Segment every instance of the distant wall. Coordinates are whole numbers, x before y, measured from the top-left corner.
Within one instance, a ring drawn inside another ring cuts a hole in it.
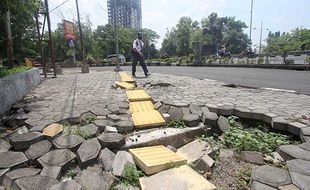
[[[32,69],[25,72],[3,77],[4,78],[0,78],[0,115],[9,110],[12,105],[23,98],[26,94],[39,85],[41,81],[40,73],[38,69]]]

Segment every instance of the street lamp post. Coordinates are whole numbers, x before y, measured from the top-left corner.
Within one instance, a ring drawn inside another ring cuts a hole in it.
[[[262,38],[263,26],[263,21],[261,22],[260,33],[260,38],[259,49],[259,53],[261,53],[262,42]],[[258,28],[253,28],[253,30],[256,30]],[[265,29],[267,31],[270,29]]]
[[[114,26],[115,30],[116,44],[116,68],[114,69],[116,73],[117,72],[121,71],[120,67],[119,58],[119,33],[117,23],[117,17],[116,19],[117,15],[116,13],[117,9],[117,0],[114,0]]]

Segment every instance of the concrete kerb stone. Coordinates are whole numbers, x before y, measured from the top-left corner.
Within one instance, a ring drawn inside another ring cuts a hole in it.
[[[250,119],[252,118],[252,111],[250,109],[243,107],[239,107],[237,105],[234,111],[234,115],[235,115],[241,118]]]
[[[302,128],[307,127],[307,126],[301,123],[297,122],[292,122],[288,124],[288,132],[289,132],[295,135],[299,136],[301,132]]]
[[[303,149],[295,145],[281,145],[278,150],[279,154],[285,159],[283,160],[301,159],[310,161],[310,152]]]
[[[288,131],[288,127],[289,121],[284,117],[275,117],[277,118],[273,118],[271,124],[272,128],[276,130],[282,131],[286,131],[284,132]]]
[[[234,106],[232,105],[221,105],[219,106],[218,106],[217,110],[217,114],[227,116],[233,115],[234,113]]]
[[[103,149],[104,148],[108,148],[112,150],[114,149],[118,149],[126,143],[125,141],[125,137],[121,134],[117,133],[104,133],[97,137]]]

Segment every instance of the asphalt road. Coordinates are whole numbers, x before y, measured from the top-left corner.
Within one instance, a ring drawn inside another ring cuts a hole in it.
[[[246,68],[213,67],[175,67],[171,66],[167,67],[153,66],[149,67],[150,73],[160,73],[167,74],[188,76],[201,79],[211,79],[221,81],[229,84],[233,84],[243,86],[259,88],[272,88],[297,91],[296,92],[310,95],[310,71],[281,70],[275,69],[268,69]],[[102,70],[112,70],[114,67],[99,67],[95,69]],[[131,67],[127,66],[125,67],[121,67],[125,70],[130,71]],[[138,72],[142,72],[142,68],[138,66],[137,69]]]

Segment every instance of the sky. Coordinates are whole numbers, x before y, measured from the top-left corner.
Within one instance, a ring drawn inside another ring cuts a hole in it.
[[[142,24],[143,28],[149,28],[155,31],[161,36],[157,42],[156,47],[160,48],[166,32],[177,24],[178,20],[183,16],[188,16],[195,20],[200,21],[215,11],[220,16],[234,16],[238,20],[245,22],[249,27],[250,23],[250,16],[251,0],[142,0]],[[310,13],[309,15],[310,0],[254,0],[253,9],[253,28],[258,28],[252,31],[252,40],[254,45],[259,43],[261,22],[263,22],[263,40],[267,37],[269,31],[275,32],[277,31],[288,32],[297,27],[303,27],[310,28]],[[103,25],[108,23],[107,0],[78,0],[82,19],[88,14],[92,23],[93,30],[99,25]],[[51,12],[50,17],[51,17],[52,29],[55,29],[57,24],[64,19],[73,21],[77,20],[76,13],[75,0],[68,0],[63,5]],[[49,7],[51,11],[66,0],[49,0]],[[244,31],[249,35],[249,28]]]

